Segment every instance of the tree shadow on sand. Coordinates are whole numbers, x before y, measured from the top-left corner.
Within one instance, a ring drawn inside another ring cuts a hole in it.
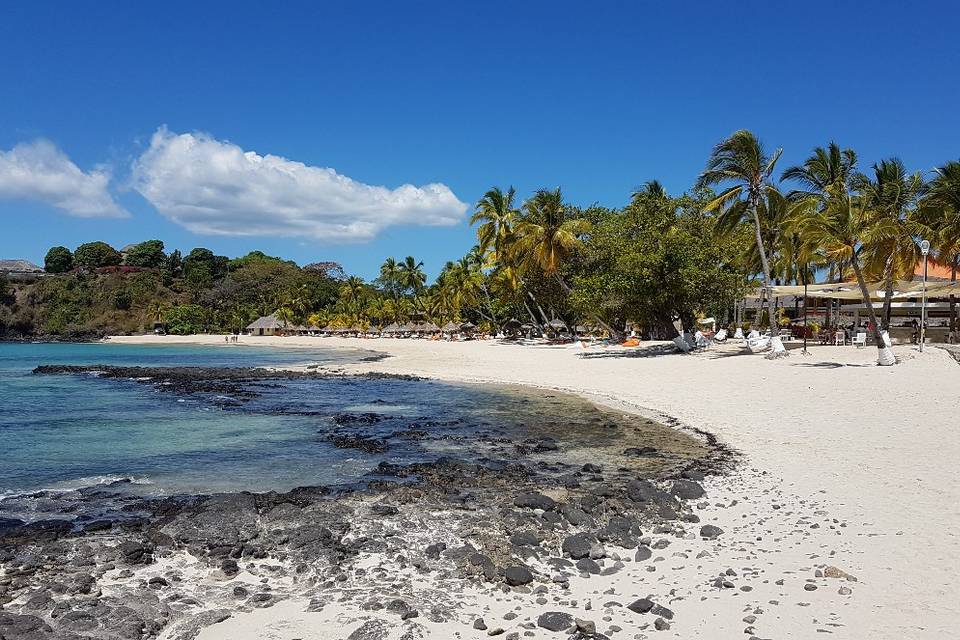
[[[585,359],[604,358],[646,358],[673,355],[688,355],[683,353],[672,343],[659,344],[620,350],[609,350],[594,352],[585,352],[580,354],[580,357]]]

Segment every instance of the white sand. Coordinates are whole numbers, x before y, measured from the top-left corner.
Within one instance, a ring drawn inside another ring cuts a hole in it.
[[[699,513],[704,523],[715,523],[727,532],[716,542],[674,538],[660,562],[630,564],[618,574],[573,582],[567,599],[592,600],[592,609],[578,616],[595,620],[599,631],[607,631],[602,604],[611,599],[626,604],[650,593],[677,613],[670,631],[638,630],[652,618],[610,608],[611,621],[624,629],[614,637],[746,638],[744,617],[759,605],[754,635],[761,638],[814,638],[827,631],[840,638],[960,638],[960,482],[957,477],[960,443],[960,366],[941,349],[894,348],[902,364],[887,368],[873,366],[875,348],[812,347],[813,355],[768,361],[758,356],[732,356],[738,348],[729,346],[698,356],[620,357],[622,349],[577,351],[569,348],[508,346],[492,342],[441,343],[428,341],[242,337],[242,344],[376,349],[395,357],[358,366],[354,370],[408,373],[455,381],[497,381],[550,387],[670,415],[713,434],[746,455],[741,469],[730,477],[707,479],[708,499]],[[235,616],[202,632],[201,638],[345,638],[356,625],[344,610],[304,613],[305,607],[290,601],[272,608]],[[485,615],[488,626],[523,631],[515,624],[557,607],[535,605],[533,595],[504,597],[501,601],[472,590],[465,594],[461,625],[434,625],[419,619],[431,637],[486,638],[469,625],[474,615]],[[816,578],[817,591],[804,591],[803,584],[825,563],[856,575],[858,583]],[[223,342],[222,336],[158,337],[115,337],[111,342]],[[737,570],[736,586],[751,585],[751,591],[713,589],[708,583],[727,567]],[[519,603],[526,608],[512,624],[502,620],[502,613]],[[852,589],[852,595],[838,595],[841,585]],[[555,636],[539,628],[535,637]],[[712,556],[694,559],[704,549]]]

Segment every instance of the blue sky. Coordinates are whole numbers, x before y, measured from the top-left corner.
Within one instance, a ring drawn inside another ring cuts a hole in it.
[[[0,155],[0,257],[41,261],[48,246],[103,239],[117,246],[154,237],[183,250],[202,245],[231,256],[257,248],[299,261],[339,260],[348,271],[371,278],[386,255],[420,257],[431,274],[470,247],[469,209],[489,186],[514,184],[524,197],[537,188],[561,186],[571,202],[617,206],[641,183],[657,177],[675,194],[691,187],[713,144],[739,127],[753,129],[770,147],[784,147],[784,168],[831,139],[857,150],[864,168],[881,158],[898,154],[912,170],[924,170],[960,156],[958,6],[947,2],[779,3],[353,2],[349,3],[167,2],[155,4],[105,1],[96,3],[3,3],[0,16]],[[250,175],[205,174],[225,153],[233,164],[247,162],[241,151],[278,157],[276,171],[297,173],[289,190],[254,159]],[[8,175],[32,158],[69,174],[71,165],[83,173],[53,183]],[[221,200],[197,222],[191,199],[208,197],[212,184]],[[350,179],[349,204],[340,209],[343,188],[312,167],[329,168]],[[443,184],[450,192],[412,191],[413,204],[393,190],[405,184],[423,185]],[[289,220],[272,227],[269,207],[290,206]],[[91,217],[90,200],[127,217]],[[82,206],[63,189],[84,189]],[[328,213],[343,229],[325,232]],[[391,213],[382,217],[374,205],[381,197]],[[178,142],[194,150],[178,156]],[[221,235],[241,229],[258,235]]]

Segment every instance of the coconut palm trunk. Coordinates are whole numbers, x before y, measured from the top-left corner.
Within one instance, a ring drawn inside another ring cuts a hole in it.
[[[878,323],[876,314],[870,298],[870,293],[862,273],[858,260],[854,257],[852,264],[855,274],[867,311],[872,326],[875,343],[878,349],[878,362],[882,365],[889,365],[894,364],[896,360],[891,351],[886,345]]]
[[[952,293],[949,297],[949,331],[956,331],[956,296]],[[951,282],[955,285],[957,281],[958,269],[960,266],[960,254],[954,256],[951,267]]]
[[[883,330],[888,331],[890,326],[892,310],[892,297],[894,288],[893,269],[893,257],[891,256],[887,263],[884,273],[884,287],[885,295],[883,305]]]

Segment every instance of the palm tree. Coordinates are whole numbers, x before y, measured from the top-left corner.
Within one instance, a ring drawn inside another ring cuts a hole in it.
[[[935,175],[928,185],[927,191],[920,203],[919,217],[930,229],[933,235],[931,239],[939,263],[951,266],[951,281],[955,283],[960,265],[960,161],[949,161],[943,166],[935,169]],[[950,331],[956,330],[956,296],[950,294]]]
[[[390,293],[394,300],[397,300],[399,296],[401,274],[399,265],[394,258],[388,257],[381,266],[379,279],[384,288]]]
[[[561,276],[560,269],[573,252],[581,243],[581,236],[589,231],[591,226],[587,220],[576,218],[568,219],[560,188],[551,191],[543,189],[537,191],[534,196],[524,203],[525,216],[515,227],[515,238],[512,248],[518,258],[519,263],[523,269],[539,269],[546,276],[555,277],[563,289],[569,293],[571,289]]]
[[[760,260],[764,283],[765,295],[769,297],[772,287],[770,253],[775,247],[767,247],[764,242],[760,214],[761,207],[766,195],[771,188],[770,179],[776,164],[782,153],[782,149],[778,149],[771,155],[767,155],[761,142],[749,131],[740,129],[714,147],[704,172],[698,177],[697,188],[703,188],[732,183],[705,207],[705,211],[724,210],[726,216],[736,220],[749,219],[753,223],[757,249]],[[775,353],[786,353],[778,337],[779,329],[772,320],[770,326]]]
[[[384,325],[384,320],[387,316],[387,308],[384,298],[377,297],[370,300],[367,304],[365,312],[367,317],[374,326],[381,330]]]
[[[841,150],[837,143],[831,141],[827,148],[819,147],[814,148],[813,153],[802,164],[787,168],[781,176],[781,180],[797,182],[802,188],[789,193],[788,197],[795,200],[813,197],[821,203],[825,202],[836,189],[848,186],[856,170],[857,155],[851,148]]]
[[[912,279],[915,267],[921,256],[914,238],[916,228],[912,223],[912,211],[925,189],[923,177],[918,173],[908,175],[902,162],[897,157],[873,164],[873,178],[857,173],[852,180],[864,201],[864,205],[872,211],[874,216],[887,218],[891,224],[876,227],[884,230],[884,237],[868,243],[864,258],[866,275],[883,280],[885,292],[883,311],[883,330],[889,329],[894,281],[900,279]]]
[[[852,179],[856,175],[857,155],[853,149],[841,149],[837,143],[831,141],[826,148],[817,146],[812,153],[802,164],[787,168],[781,176],[781,180],[796,182],[800,188],[790,192],[787,197],[794,201],[812,198],[822,210],[833,196],[846,193],[850,190]],[[835,273],[841,278],[845,268],[844,263],[826,263],[822,260],[816,260],[816,265],[822,267],[829,267],[829,280],[833,279]],[[813,257],[817,252],[817,247],[804,247],[800,255]],[[829,320],[833,300],[826,299],[826,320]],[[805,276],[810,277],[810,272],[804,271]]]
[[[345,305],[345,310],[354,320],[359,321],[362,316],[363,306],[366,299],[367,291],[363,279],[357,276],[350,276],[342,285],[339,293],[340,299]]]
[[[288,330],[294,321],[295,313],[291,306],[287,304],[280,305],[274,313],[277,320],[284,324],[284,330]]]
[[[421,290],[426,280],[426,276],[422,269],[423,265],[423,261],[418,261],[411,256],[407,256],[402,263],[398,264],[398,282],[403,289],[411,291],[415,294]]]
[[[515,190],[511,185],[505,194],[499,187],[494,187],[487,191],[477,203],[470,221],[470,225],[479,224],[477,235],[480,251],[484,254],[493,252],[492,261],[496,261],[503,251],[510,238],[515,220],[519,214],[514,204],[515,196]]]
[[[825,207],[811,208],[794,221],[805,243],[811,247],[820,247],[829,258],[849,264],[853,270],[872,325],[875,343],[879,351],[878,364],[885,366],[895,364],[896,360],[884,341],[871,300],[871,296],[863,272],[862,253],[869,244],[868,237],[882,237],[891,233],[892,221],[886,218],[877,218],[871,209],[865,205],[865,200],[846,191],[833,195]]]

